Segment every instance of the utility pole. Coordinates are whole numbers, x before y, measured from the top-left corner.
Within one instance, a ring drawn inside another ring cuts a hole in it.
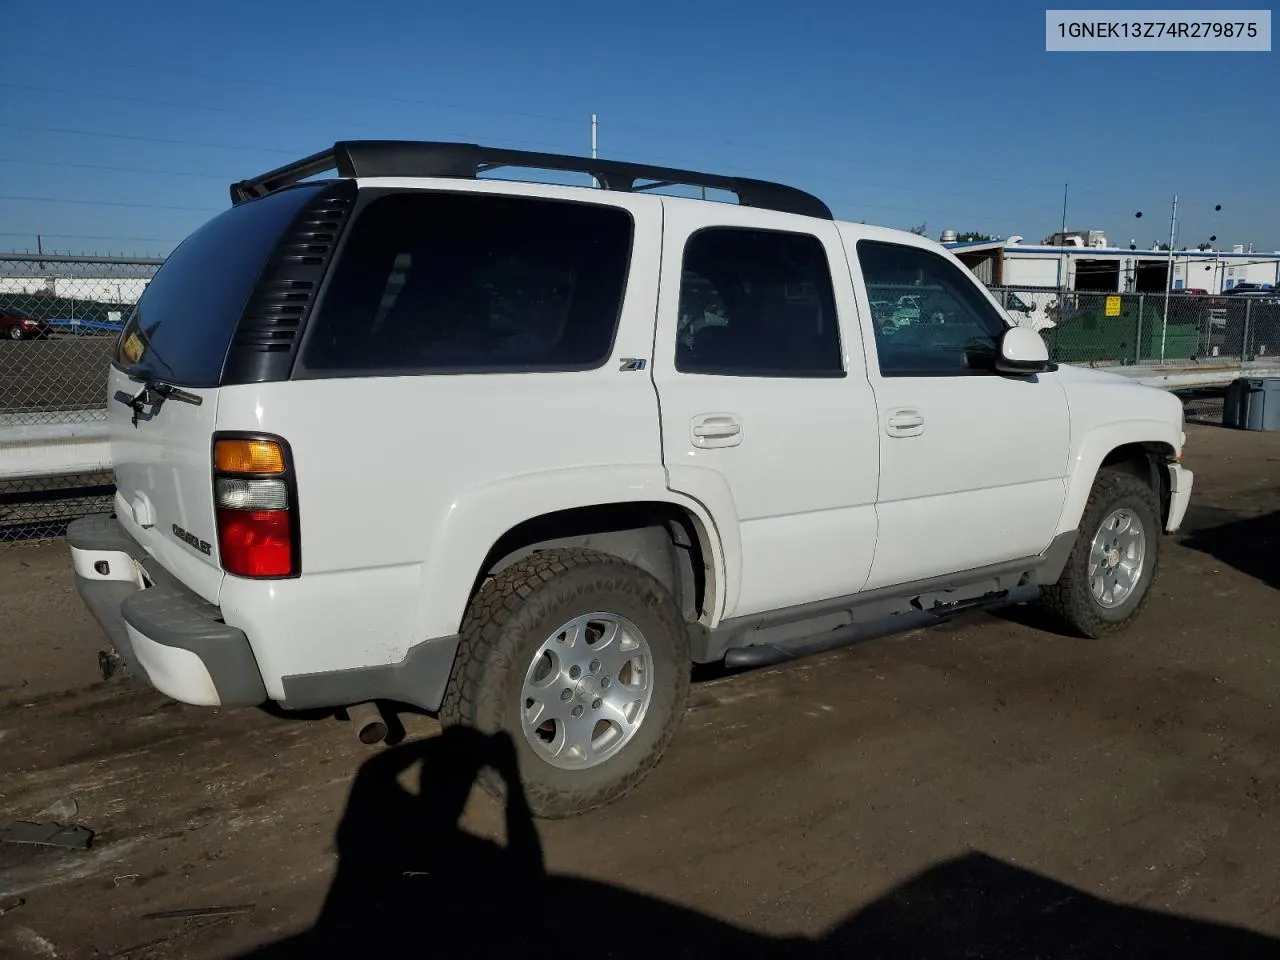
[[[591,157],[593,161],[597,159],[598,131],[598,118],[596,113],[591,114]],[[599,188],[599,182],[593,174],[592,181],[593,188]]]
[[[1165,362],[1169,303],[1173,280],[1173,255],[1176,236],[1176,217],[1178,198],[1176,193],[1173,198],[1171,218],[1170,236],[1168,246],[1166,284],[1163,312],[1160,359],[1162,364]]]
[[[1059,287],[1060,293],[1066,289],[1067,283],[1067,265],[1065,249],[1066,242],[1067,209],[1069,184],[1064,183],[1064,189],[1062,223],[1060,235],[1060,241],[1063,251],[1059,259]]]

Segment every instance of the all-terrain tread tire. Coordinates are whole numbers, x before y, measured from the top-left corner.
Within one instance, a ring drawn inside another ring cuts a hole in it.
[[[463,725],[488,733],[506,731],[514,742],[529,810],[544,819],[571,817],[608,804],[634,788],[658,762],[675,733],[687,704],[690,676],[687,628],[675,599],[654,576],[614,556],[584,548],[559,548],[537,551],[498,572],[481,586],[464,615],[458,650],[440,710],[444,726]],[[569,772],[550,766],[532,751],[511,708],[520,698],[512,695],[511,684],[521,684],[536,647],[562,622],[595,610],[616,612],[640,623],[653,657],[654,692],[644,721],[631,742],[596,769]],[[506,786],[496,770],[485,768],[478,779],[486,790],[501,800]],[[607,597],[631,609],[613,611],[593,600],[593,596]]]
[[[1159,573],[1160,539],[1162,535],[1161,511],[1157,495],[1148,483],[1130,473],[1103,468],[1096,478],[1081,519],[1075,544],[1057,583],[1042,588],[1041,605],[1065,625],[1088,638],[1098,638],[1124,630],[1140,616],[1150,598]],[[1109,614],[1093,598],[1089,580],[1089,555],[1093,538],[1100,524],[1111,511],[1123,505],[1139,512],[1146,536],[1146,561],[1136,601],[1123,603],[1114,614]]]

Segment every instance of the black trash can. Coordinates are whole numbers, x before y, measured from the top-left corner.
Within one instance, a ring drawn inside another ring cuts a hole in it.
[[[1262,431],[1280,431],[1280,378],[1249,379],[1241,378],[1232,382],[1227,391],[1224,403],[1223,418],[1224,425],[1240,429]]]

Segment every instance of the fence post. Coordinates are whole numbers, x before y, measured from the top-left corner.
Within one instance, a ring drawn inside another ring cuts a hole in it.
[[[1242,346],[1241,367],[1243,370],[1248,360],[1250,351],[1249,346],[1250,334],[1251,306],[1252,302],[1251,298],[1245,297],[1245,315],[1243,329],[1243,339]]]
[[[1143,323],[1143,315],[1145,307],[1145,294],[1139,292],[1139,306],[1135,340],[1135,365],[1139,365],[1141,360],[1141,342]]]

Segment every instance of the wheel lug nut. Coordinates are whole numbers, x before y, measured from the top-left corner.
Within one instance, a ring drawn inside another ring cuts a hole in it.
[[[575,680],[579,678],[581,674],[581,667],[575,665],[570,668],[569,674],[570,678]]]
[[[572,699],[573,691],[569,688],[565,688],[561,694],[561,700],[566,702]]]
[[[607,689],[611,683],[611,679],[607,676],[603,676],[600,681],[600,687],[603,689]]]
[[[580,718],[584,711],[583,705],[578,705],[573,708],[572,713],[573,718]]]
[[[593,660],[590,665],[589,672],[593,675],[597,673],[600,670],[601,664],[599,660]]]

